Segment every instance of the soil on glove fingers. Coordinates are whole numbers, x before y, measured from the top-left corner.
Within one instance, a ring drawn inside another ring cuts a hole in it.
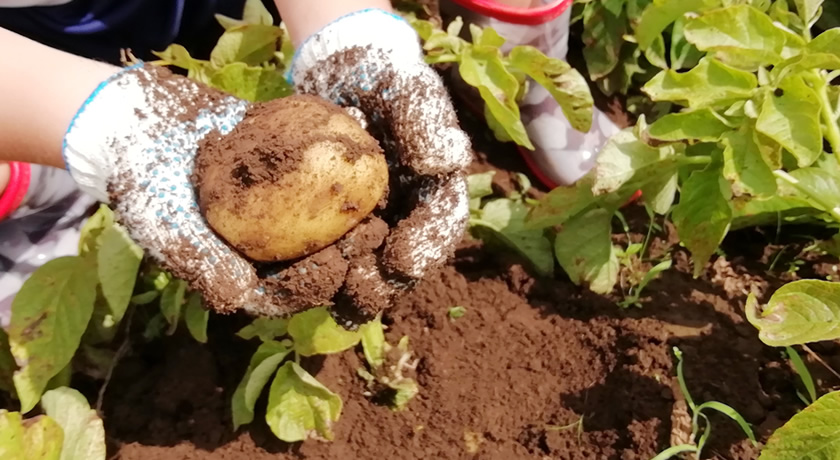
[[[118,366],[103,407],[112,457],[123,460],[402,459],[650,459],[663,448],[690,437],[690,422],[675,379],[672,347],[678,346],[684,354],[687,384],[695,401],[717,400],[733,407],[754,425],[761,441],[803,406],[796,395],[797,378],[776,349],[764,346],[744,317],[743,303],[749,291],[764,298],[786,280],[765,273],[770,257],[760,233],[735,234],[723,247],[728,256],[715,259],[704,276],[693,280],[687,254],[679,248],[672,249],[675,267],[650,284],[642,308],[620,309],[614,299],[591,294],[559,276],[549,280],[536,279],[518,259],[467,239],[451,263],[400,300],[384,319],[391,344],[407,334],[419,363],[415,374],[421,391],[404,412],[393,412],[368,400],[355,370],[363,364],[359,350],[303,361],[304,366],[345,401],[332,443],[312,441],[289,445],[276,440],[264,423],[265,396],[259,401],[254,423],[233,433],[230,412],[230,398],[256,346],[232,335],[247,319],[239,317],[213,317],[210,344],[203,346],[179,335],[137,351]],[[713,434],[705,454],[710,458],[744,460],[757,458],[757,452],[732,420],[712,414]],[[512,185],[508,171],[525,171],[513,150],[488,141],[483,134],[474,138],[478,153],[472,172],[498,169],[495,185],[500,191]],[[647,228],[643,209],[625,209],[632,228],[631,239],[641,241]],[[676,241],[673,229],[667,228],[657,235],[651,250],[660,255]],[[818,365],[808,361],[820,389],[825,390],[840,383]],[[840,365],[840,346],[825,343],[815,347],[830,364]],[[462,305],[467,314],[451,321],[448,309]],[[822,259],[802,270],[830,270]]]

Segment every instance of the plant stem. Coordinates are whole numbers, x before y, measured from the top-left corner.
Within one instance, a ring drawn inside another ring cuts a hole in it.
[[[125,338],[116,352],[109,366],[103,383],[100,388],[95,406],[96,412],[101,415],[102,413],[102,407],[106,390],[113,376],[113,373],[118,363],[129,351],[131,344],[131,336],[130,338],[132,321],[136,308],[132,305],[127,313],[125,317]]]
[[[822,197],[811,193],[808,189],[802,186],[797,179],[786,172],[781,170],[774,171],[774,175],[783,180],[792,186],[798,191],[817,204],[826,212],[829,213],[836,222],[840,223],[840,206],[837,206],[827,201]]]
[[[828,85],[820,71],[814,70],[810,79],[815,88],[821,108],[821,115],[826,126],[825,137],[827,139],[838,162],[840,162],[840,126],[838,126],[836,115],[828,94]]]
[[[802,347],[808,354],[827,369],[831,373],[840,380],[840,374],[836,371],[829,365],[816,353],[807,346],[803,344]]]
[[[710,164],[712,160],[711,156],[699,155],[697,156],[681,156],[677,158],[677,163],[681,165],[705,165]]]

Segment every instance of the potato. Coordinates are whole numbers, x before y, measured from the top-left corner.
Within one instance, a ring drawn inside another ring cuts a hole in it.
[[[196,178],[200,208],[211,228],[232,245],[252,260],[265,262],[295,259],[315,252],[333,243],[371,213],[385,194],[388,186],[388,169],[384,155],[377,141],[353,118],[342,109],[315,96],[297,95],[251,106],[243,120],[227,136],[209,136],[200,147],[196,160]]]

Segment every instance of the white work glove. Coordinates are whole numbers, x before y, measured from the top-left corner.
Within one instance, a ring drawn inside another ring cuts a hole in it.
[[[465,170],[471,159],[469,137],[461,130],[448,93],[439,75],[424,62],[419,39],[412,27],[400,17],[382,10],[368,9],[342,17],[307,39],[299,48],[293,61],[290,76],[298,92],[318,95],[342,106],[358,108],[366,117],[372,132],[380,134],[390,162],[398,168],[392,167],[392,190],[389,206],[398,200],[408,214],[386,238],[385,249],[377,258],[367,257],[350,261],[350,270],[344,292],[353,305],[345,311],[359,310],[369,315],[384,307],[396,292],[409,287],[445,262],[463,236],[469,212]],[[370,292],[372,287],[376,295],[356,295],[361,291]]]
[[[267,290],[252,264],[222,241],[207,225],[199,210],[191,180],[196,152],[200,141],[213,130],[226,135],[244,116],[248,103],[182,77],[174,75],[167,69],[141,63],[120,71],[99,86],[76,115],[65,137],[64,154],[68,168],[81,189],[111,207],[118,223],[124,226],[131,238],[165,269],[188,282],[191,288],[200,291],[209,305],[220,313],[243,309],[254,314],[277,315],[288,313],[290,309],[277,298],[266,294]]]

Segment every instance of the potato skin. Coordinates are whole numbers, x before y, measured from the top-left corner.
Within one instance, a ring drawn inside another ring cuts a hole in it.
[[[254,110],[228,135],[202,145],[197,158],[200,208],[211,227],[228,242],[252,260],[266,262],[295,259],[315,252],[335,242],[372,212],[385,193],[388,185],[388,166],[379,144],[351,117],[339,108],[313,96],[292,96],[267,103]]]

